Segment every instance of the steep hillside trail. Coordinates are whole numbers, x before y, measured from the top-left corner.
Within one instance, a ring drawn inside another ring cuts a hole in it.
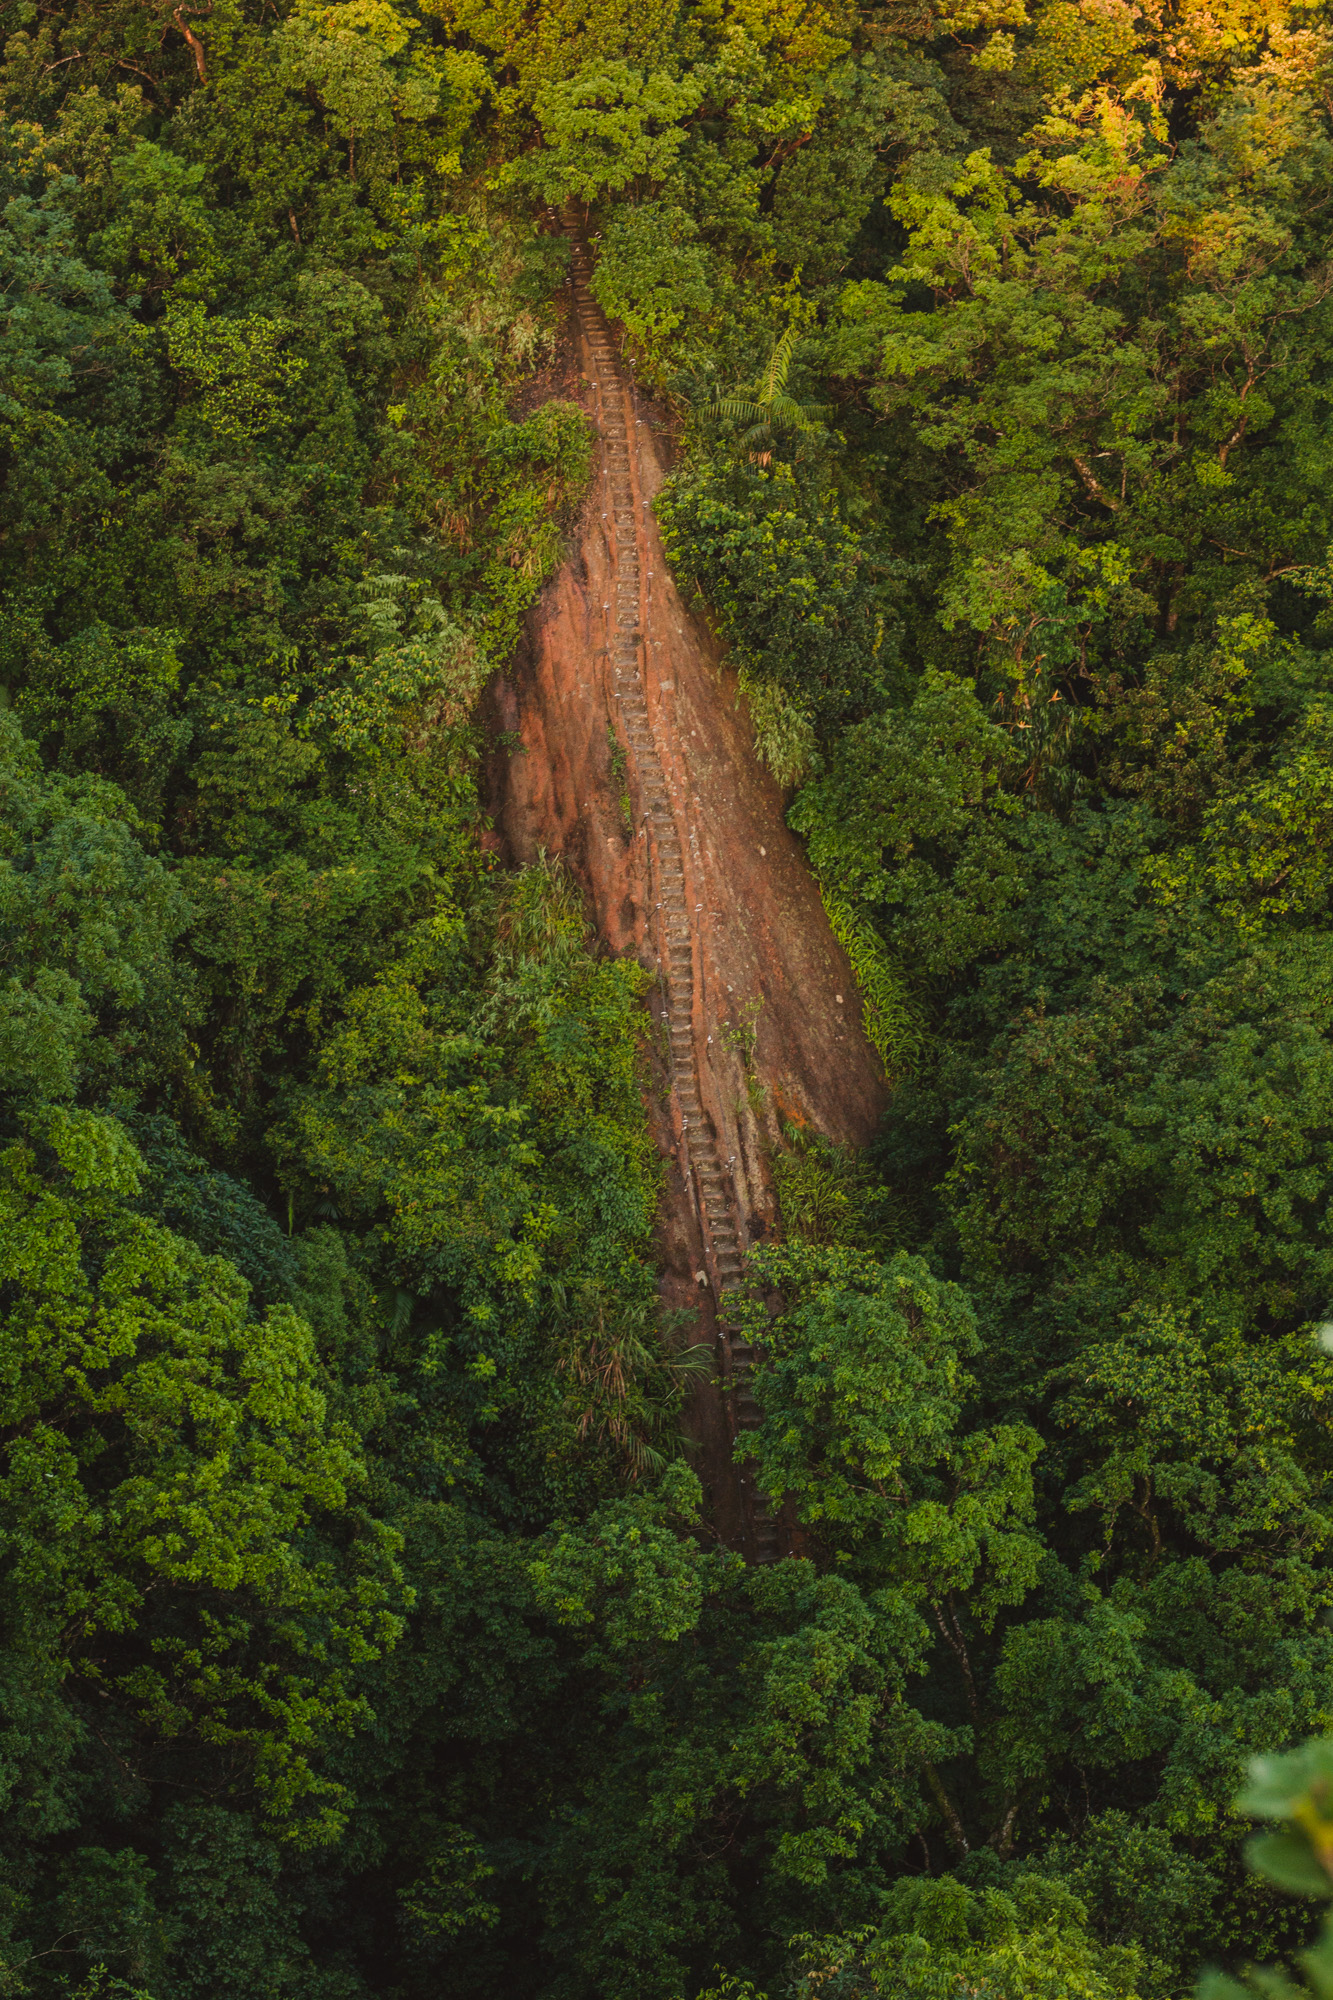
[[[577,344],[582,395],[599,435],[598,467],[573,554],[535,609],[516,671],[494,691],[495,719],[522,748],[497,769],[490,803],[513,858],[559,852],[586,884],[606,944],[633,953],[657,972],[659,1090],[650,1106],[658,1143],[670,1163],[659,1226],[666,1303],[687,1307],[717,1340],[725,1393],[701,1392],[690,1415],[712,1522],[720,1537],[759,1563],[781,1555],[789,1539],[733,1457],[733,1438],[759,1421],[747,1380],[754,1357],[727,1313],[750,1244],[773,1233],[777,1218],[769,1161],[789,1120],[852,1144],[869,1138],[886,1098],[882,1075],[861,1031],[854,981],[784,818],[781,792],[757,765],[734,684],[710,632],[688,614],[666,566],[651,502],[666,472],[653,425],[618,360],[610,328],[591,294],[589,247],[573,228],[571,333]]]

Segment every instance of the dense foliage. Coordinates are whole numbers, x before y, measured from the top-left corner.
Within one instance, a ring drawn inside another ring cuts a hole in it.
[[[978,4],[397,0],[5,0],[0,177],[0,1992],[42,2000],[692,1999],[711,1993],[1166,2000],[1208,1959],[1235,1967],[1300,1947],[1309,1913],[1245,1867],[1244,1765],[1333,1722],[1333,1360],[1314,1335],[1333,1294],[1331,275],[1333,40],[1320,10],[1270,0],[980,0]],[[676,1418],[696,1354],[659,1312],[650,1241],[658,1178],[642,1104],[643,975],[597,950],[573,879],[552,861],[506,876],[482,839],[475,699],[554,563],[592,462],[584,416],[532,378],[554,354],[567,249],[545,207],[576,199],[597,239],[595,286],[644,381],[676,410],[682,457],[659,508],[669,552],[733,647],[761,752],[781,777],[895,1090],[877,1146],[855,1161],[801,1132],[775,1166],[787,1237],[754,1259],[759,1482],[798,1522],[798,1557],[751,1570],[711,1536]],[[1267,1766],[1280,1814],[1323,1769]]]

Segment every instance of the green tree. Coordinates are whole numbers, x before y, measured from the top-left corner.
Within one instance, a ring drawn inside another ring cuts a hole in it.
[[[532,168],[540,189],[553,203],[572,197],[590,203],[609,191],[620,192],[632,183],[659,184],[669,175],[684,138],[678,124],[698,106],[703,94],[703,84],[692,78],[677,79],[662,71],[640,71],[623,61],[605,61],[587,66],[572,77],[545,85],[533,100],[545,143]]]

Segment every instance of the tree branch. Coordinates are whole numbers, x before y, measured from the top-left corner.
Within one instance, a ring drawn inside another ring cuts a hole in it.
[[[980,1705],[965,1643],[950,1602],[947,1625],[942,1605],[932,1600],[932,1609],[942,1637],[958,1662],[964,1681],[969,1710],[974,1726],[981,1727]]]
[[[943,1816],[949,1835],[961,1858],[966,1856],[970,1850],[961,1821],[943,1786],[935,1767],[929,1760],[923,1760],[922,1767],[928,1783]]]
[[[187,24],[184,18],[187,8],[183,3],[173,9],[172,18],[192,51],[198,77],[201,83],[207,82],[204,48],[201,39]],[[206,18],[213,11],[213,0],[209,0],[208,6],[204,8],[191,7],[187,10],[192,16]]]
[[[1076,454],[1071,454],[1072,463],[1082,479],[1091,497],[1107,507],[1109,511],[1117,512],[1122,504],[1119,498],[1107,492],[1099,482],[1085,459]]]
[[[990,1835],[987,1844],[993,1848],[1001,1860],[1007,1860],[1011,1856],[1014,1845],[1014,1828],[1019,1808],[1019,1803],[1016,1797],[1010,1804],[1001,1825]]]

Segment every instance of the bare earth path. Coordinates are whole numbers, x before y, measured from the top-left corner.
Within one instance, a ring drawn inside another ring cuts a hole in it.
[[[523,745],[497,772],[491,804],[513,858],[529,859],[539,846],[564,855],[589,889],[601,934],[612,949],[631,951],[658,974],[660,1088],[651,1106],[658,1142],[669,1163],[659,1234],[667,1303],[689,1306],[717,1339],[727,1394],[701,1393],[690,1415],[715,1530],[757,1562],[780,1555],[788,1540],[731,1457],[732,1439],[759,1415],[745,1383],[752,1352],[730,1334],[726,1301],[741,1279],[745,1248],[774,1231],[776,1214],[768,1161],[788,1119],[856,1144],[869,1138],[886,1098],[878,1065],[862,1034],[853,980],[784,816],[781,792],[757,764],[732,675],[706,627],[687,612],[666,567],[650,501],[665,477],[664,455],[616,355],[610,329],[590,293],[588,249],[574,238],[573,317],[587,404],[600,438],[599,464],[574,553],[536,607],[517,669],[494,691],[495,720]],[[628,825],[619,800],[627,784],[632,808]]]

